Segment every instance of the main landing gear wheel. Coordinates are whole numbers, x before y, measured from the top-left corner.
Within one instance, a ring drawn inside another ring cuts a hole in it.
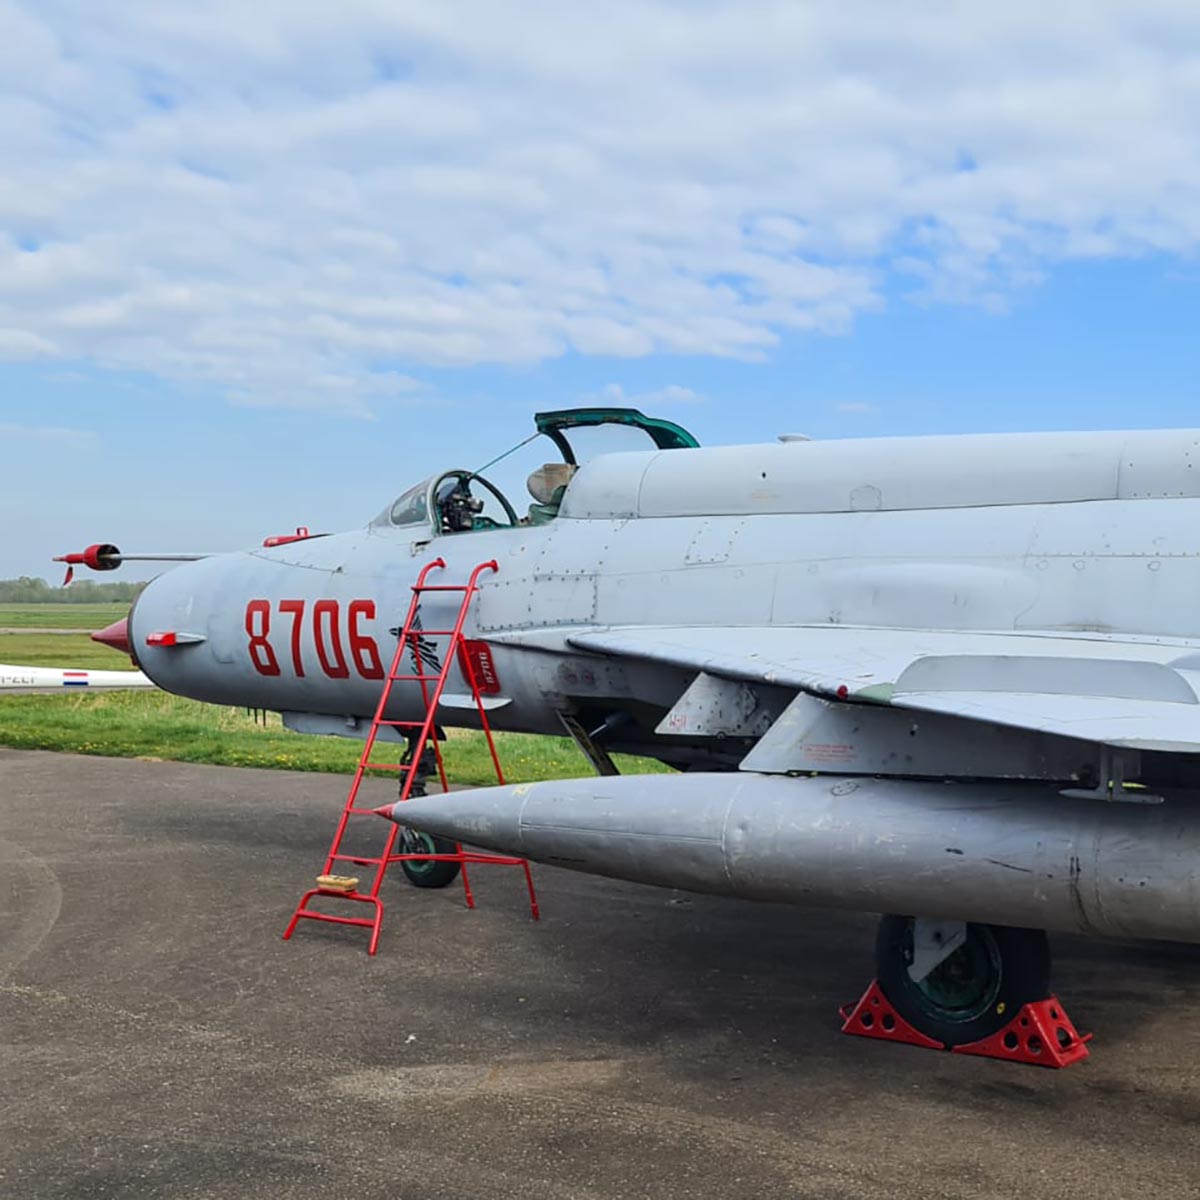
[[[1026,1003],[1044,1000],[1049,994],[1050,953],[1044,931],[969,923],[919,921],[911,917],[884,916],[879,925],[876,944],[876,967],[879,986],[900,1015],[917,1030],[949,1046],[975,1042],[1004,1028]],[[944,946],[955,947],[945,954]]]
[[[445,888],[457,878],[461,869],[461,863],[435,860],[403,860],[400,865],[410,884],[420,888]],[[400,853],[411,853],[454,854],[457,848],[454,842],[422,832],[404,828],[400,836]]]

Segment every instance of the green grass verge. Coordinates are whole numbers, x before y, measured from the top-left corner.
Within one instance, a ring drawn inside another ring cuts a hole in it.
[[[0,604],[0,628],[45,628],[86,630],[90,632],[100,629],[128,615],[130,605],[126,603],[74,604],[47,603],[43,604]]]
[[[0,694],[0,746],[119,757],[346,774],[354,770],[362,745],[358,740],[298,735],[284,730],[277,714],[268,714],[265,727],[242,710],[202,704],[159,692],[96,692],[61,695]],[[511,783],[592,775],[591,768],[568,738],[500,733],[496,738],[502,764]],[[469,785],[485,785],[495,782],[484,737],[476,732],[452,730],[443,752],[452,782]],[[622,770],[629,773],[661,773],[669,769],[653,760],[617,756]]]
[[[93,641],[85,634],[19,634],[0,634],[0,663],[30,666],[47,666],[74,669],[100,669],[113,670],[134,669],[129,657]]]

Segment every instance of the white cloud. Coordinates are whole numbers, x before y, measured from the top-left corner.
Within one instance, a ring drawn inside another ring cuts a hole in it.
[[[689,388],[679,385],[671,384],[661,388],[633,394],[628,394],[620,384],[610,383],[598,393],[586,395],[580,398],[581,403],[622,407],[630,407],[648,410],[652,416],[655,409],[677,405],[691,405],[705,402],[705,397]]]
[[[99,436],[93,431],[67,427],[43,426],[33,426],[14,423],[0,422],[0,444],[10,447],[16,443],[33,443],[70,445],[96,442]]]
[[[55,356],[55,347],[48,340],[26,329],[8,328],[0,328],[0,358],[16,361],[21,361]]]
[[[278,0],[82,5],[70,0],[0,1],[3,172],[0,188],[0,356],[67,358],[221,387],[241,403],[300,405],[363,414],[388,379],[425,367],[534,362],[567,353],[635,357],[656,353],[763,358],[787,331],[837,332],[899,293],[997,307],[1063,260],[1193,252],[1200,241],[1200,61],[1194,56],[1200,9],[1182,0],[1069,0],[1065,4],[799,5],[762,0],[683,5],[667,0],[616,0],[599,7],[440,0]]]

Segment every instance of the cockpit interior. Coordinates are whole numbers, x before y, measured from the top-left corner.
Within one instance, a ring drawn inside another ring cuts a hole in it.
[[[535,415],[536,433],[489,462],[485,470],[541,435],[552,440],[562,460],[543,464],[530,474],[526,483],[532,501],[521,514],[502,491],[478,472],[458,467],[432,476],[408,489],[372,523],[377,526],[419,527],[435,536],[547,524],[556,518],[574,476],[579,469],[576,449],[567,435],[572,430],[609,425],[621,425],[644,433],[658,449],[694,449],[700,444],[687,430],[670,421],[647,417],[634,408],[584,408],[540,413]]]

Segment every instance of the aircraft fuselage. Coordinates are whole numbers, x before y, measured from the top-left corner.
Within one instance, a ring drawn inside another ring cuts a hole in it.
[[[944,438],[727,448],[607,456],[581,469],[552,523],[456,534],[377,522],[363,530],[210,558],[172,570],[150,585],[136,607],[130,627],[139,662],[159,686],[200,700],[308,714],[312,732],[353,732],[346,720],[372,714],[418,569],[438,555],[446,561],[445,581],[463,582],[476,564],[494,558],[500,569],[484,578],[466,633],[487,644],[487,664],[505,704],[492,714],[495,728],[560,733],[558,711],[581,711],[588,719],[621,709],[630,716],[613,743],[685,761],[687,742],[654,731],[695,672],[579,653],[565,639],[582,629],[663,626],[772,627],[801,626],[1051,634],[1179,644],[1181,654],[1200,642],[1200,477],[1200,434],[1174,432]],[[391,717],[409,720],[421,707],[417,684],[397,685]],[[427,597],[421,615],[427,629],[447,625],[457,599]],[[162,630],[195,637],[194,643],[162,648],[146,642]],[[473,723],[469,710],[445,709],[444,724]]]

